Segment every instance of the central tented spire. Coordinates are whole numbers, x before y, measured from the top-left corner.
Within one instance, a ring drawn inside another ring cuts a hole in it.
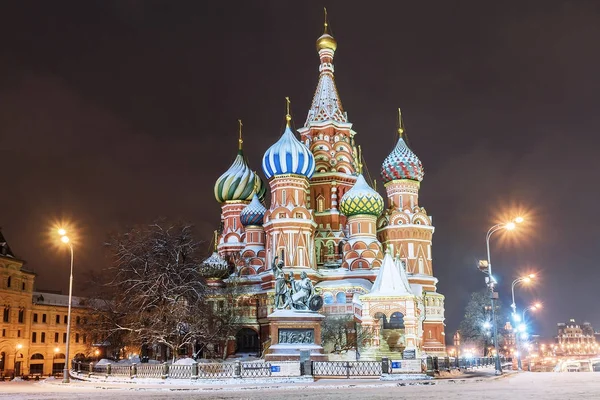
[[[327,121],[332,121],[345,123],[348,122],[346,114],[343,109],[341,101],[339,97],[334,78],[333,56],[337,47],[337,42],[330,32],[326,8],[325,11],[324,33],[317,39],[317,50],[321,61],[319,69],[320,73],[318,85],[304,126],[309,127],[313,124],[320,124]]]

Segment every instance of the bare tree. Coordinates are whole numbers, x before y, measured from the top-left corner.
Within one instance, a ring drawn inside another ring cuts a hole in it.
[[[227,288],[214,289],[206,285],[199,260],[199,243],[194,239],[191,225],[170,223],[159,221],[149,225],[136,227],[123,234],[114,235],[107,244],[110,254],[110,265],[100,279],[103,283],[99,287],[97,295],[89,302],[97,311],[92,319],[97,332],[101,333],[105,341],[120,348],[126,346],[161,345],[170,349],[174,359],[179,352],[192,348],[199,343],[203,345],[220,340],[231,329],[233,310],[228,304],[234,304],[233,291]],[[216,298],[223,302],[223,306],[215,305]]]
[[[328,316],[323,320],[322,329],[322,343],[328,348],[330,348],[332,353],[344,353],[350,350],[355,350],[358,352],[363,345],[365,341],[373,338],[373,334],[371,330],[362,328],[355,320],[352,315],[345,315],[341,316]]]

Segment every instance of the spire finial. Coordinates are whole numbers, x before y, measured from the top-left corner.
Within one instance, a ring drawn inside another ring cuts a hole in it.
[[[290,111],[290,104],[291,102],[289,97],[285,97],[286,103],[286,125],[289,129],[290,125],[291,118]]]
[[[214,252],[217,252],[218,240],[218,232],[216,229],[214,232]]]
[[[402,109],[398,108],[398,133],[401,138],[403,137],[404,129],[404,125],[401,110]]]
[[[362,158],[362,150],[360,144],[358,147],[358,170],[359,174],[362,174],[363,167]]]
[[[240,119],[238,119],[239,127],[239,137],[238,141],[239,145],[239,150],[242,150],[243,139],[242,138],[242,126],[243,128],[242,120]]]
[[[324,7],[324,34],[328,34],[328,24],[327,11],[326,7]]]

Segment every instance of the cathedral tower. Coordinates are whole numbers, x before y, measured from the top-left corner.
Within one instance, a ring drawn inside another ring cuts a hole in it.
[[[383,258],[382,247],[377,238],[376,221],[383,211],[384,205],[382,197],[368,185],[361,171],[354,185],[341,199],[340,210],[347,217],[348,233],[348,238],[344,243],[342,268],[350,270],[379,268]],[[359,171],[363,168],[359,160]]]
[[[420,184],[424,175],[424,170],[421,162],[408,146],[406,142],[405,131],[401,113],[399,109],[398,143],[384,161],[381,170],[381,174],[386,190],[389,204],[387,209],[378,222],[378,232],[380,239],[387,251],[400,258],[406,267],[408,278],[415,294],[423,297],[423,323],[421,332],[423,348],[426,352],[441,353],[445,350],[444,325],[444,296],[437,292],[436,285],[438,280],[433,276],[431,251],[432,237],[434,230],[431,217],[428,216],[424,207],[420,207],[418,199]]]
[[[315,219],[317,226],[315,235],[316,257],[318,266],[339,267],[342,261],[340,243],[344,236],[343,230],[347,219],[339,212],[338,201],[353,185],[356,179],[357,155],[354,139],[355,134],[344,110],[335,84],[333,60],[337,44],[330,31],[325,13],[324,33],[317,39],[317,49],[320,60],[318,83],[304,127],[298,130],[305,145],[310,149],[315,159],[315,173],[310,182],[310,202],[309,207],[315,210]]]
[[[221,256],[232,262],[239,256],[239,252],[244,248],[243,238],[243,227],[240,220],[240,213],[251,200],[256,191],[260,200],[264,199],[266,191],[265,185],[257,174],[250,169],[244,156],[242,147],[243,143],[242,136],[242,123],[239,121],[238,153],[233,163],[227,171],[219,177],[215,184],[214,191],[216,200],[221,204],[222,212],[221,216],[222,224],[222,229],[219,240],[218,251]]]
[[[287,104],[286,127],[280,139],[267,150],[263,157],[262,167],[271,188],[271,202],[270,207],[264,214],[264,228],[266,236],[266,261],[269,266],[275,256],[284,261],[285,267],[310,268],[315,268],[314,237],[315,224],[312,211],[307,203],[309,192],[309,181],[315,170],[315,160],[312,154],[305,145],[298,140],[292,131],[291,124],[291,116],[289,110],[289,99],[286,98]]]

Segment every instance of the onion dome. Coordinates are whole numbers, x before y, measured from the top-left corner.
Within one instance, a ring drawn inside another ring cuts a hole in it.
[[[404,128],[402,118],[400,113],[400,126],[398,130],[399,138],[394,150],[387,156],[382,165],[381,172],[382,180],[386,183],[395,180],[410,179],[408,180],[422,181],[424,174],[424,170],[421,162],[408,146],[404,139]]]
[[[214,230],[214,250],[212,254],[201,263],[201,267],[200,271],[201,275],[207,278],[218,278],[218,279],[226,277],[229,273],[229,266],[227,261],[222,257],[218,254],[217,250],[218,236],[218,232]]]
[[[202,266],[206,268],[218,269],[222,269],[227,270],[228,268],[228,264],[226,260],[222,257],[215,251],[206,259],[202,262]]]
[[[286,116],[286,127],[280,139],[267,150],[263,157],[262,165],[265,176],[269,179],[276,175],[282,175],[289,174],[302,175],[311,178],[315,170],[315,161],[312,152],[301,142],[296,137],[292,131],[290,125],[291,117],[289,113],[289,98],[285,98],[288,102],[288,112]]]
[[[384,206],[383,198],[367,184],[362,174],[360,174],[357,179],[353,187],[345,193],[340,202],[340,210],[344,215],[348,216],[363,214],[379,216],[383,210]]]
[[[266,191],[264,183],[256,173],[250,169],[243,154],[242,146],[241,127],[241,120],[240,123],[240,133],[238,153],[233,163],[227,171],[219,177],[214,186],[214,194],[217,201],[221,203],[228,201],[250,201],[256,191],[260,200],[264,199]]]
[[[264,216],[266,212],[266,209],[260,201],[257,195],[255,193],[251,202],[241,211],[240,215],[240,219],[243,226],[249,226],[253,225],[258,226],[262,226]]]
[[[328,28],[327,15],[327,11],[325,8],[325,12],[324,33],[318,39],[316,43],[317,51],[319,51],[323,49],[327,49],[331,50],[335,52],[337,46],[337,42],[330,33]]]

